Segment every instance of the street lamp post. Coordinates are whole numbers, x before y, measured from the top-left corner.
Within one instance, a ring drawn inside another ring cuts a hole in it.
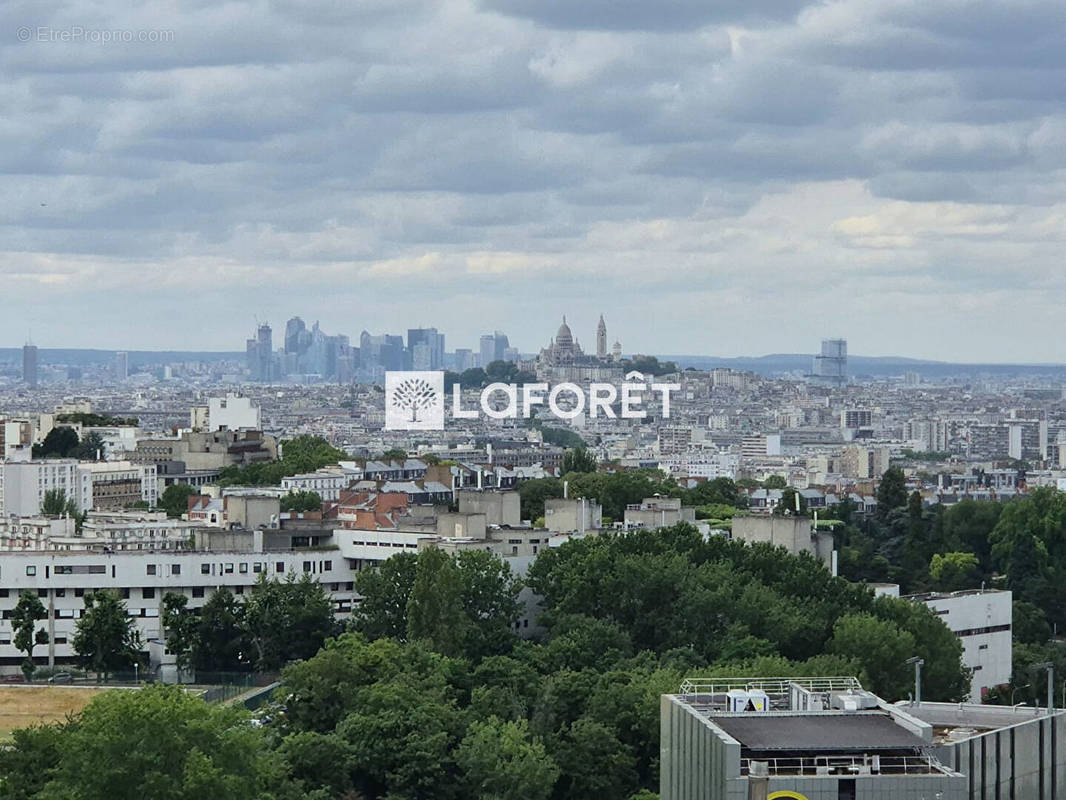
[[[1014,701],[1017,691],[1024,689],[1029,688],[1030,684],[1026,684],[1021,686],[1017,686],[1012,689],[1011,700],[1011,705],[1013,708],[1015,704]]]
[[[913,665],[915,670],[914,706],[920,706],[921,702],[921,668],[924,664],[924,659],[916,656],[909,659],[904,663],[909,665]]]
[[[1044,662],[1033,666],[1034,670],[1045,669],[1047,672],[1047,712],[1049,716],[1054,712],[1054,664],[1051,662]]]

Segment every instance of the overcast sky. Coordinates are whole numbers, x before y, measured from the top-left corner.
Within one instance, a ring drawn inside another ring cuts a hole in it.
[[[281,330],[290,315],[320,321],[329,333],[396,332],[424,323],[445,331],[448,348],[476,346],[478,334],[500,327],[525,352],[544,346],[565,312],[581,344],[591,348],[599,312],[627,352],[739,355],[816,351],[823,336],[844,336],[852,353],[979,361],[1066,361],[1060,320],[1066,315],[1066,4],[1061,0],[459,0],[315,0],[158,2],[5,0],[0,6],[0,248],[3,295],[0,343],[119,348],[241,349],[259,317]]]

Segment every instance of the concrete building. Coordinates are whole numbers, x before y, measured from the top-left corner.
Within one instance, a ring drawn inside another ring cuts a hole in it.
[[[847,381],[847,342],[843,339],[827,339],[822,341],[820,354],[814,357],[813,370],[813,378],[838,386],[844,385]]]
[[[519,493],[507,491],[502,492],[482,491],[471,489],[462,489],[457,492],[459,513],[473,514],[477,513],[484,514],[488,525],[518,527],[522,525],[521,514],[521,503]]]
[[[835,574],[836,568],[833,533],[813,531],[810,518],[800,516],[752,515],[750,516],[735,516],[732,521],[731,538],[742,540],[753,544],[762,542],[785,548],[790,554],[797,555],[806,552],[819,560]]]
[[[261,415],[259,405],[250,398],[244,397],[232,393],[223,398],[210,398],[208,402],[207,426],[212,430],[226,429],[236,431],[244,429],[261,430]]]
[[[36,591],[48,611],[48,618],[39,624],[49,633],[49,644],[36,650],[38,663],[70,663],[73,659],[72,641],[76,622],[83,612],[85,593],[102,589],[118,591],[144,641],[161,638],[161,603],[167,591],[187,595],[190,608],[200,608],[218,588],[225,587],[239,596],[249,591],[261,574],[282,579],[290,575],[309,574],[327,588],[339,617],[345,617],[352,607],[354,571],[336,550],[291,551],[258,551],[248,549],[213,552],[161,551],[83,552],[69,551],[4,553],[0,558],[0,668],[15,673],[26,656],[15,649],[10,614],[23,590]]]
[[[5,420],[0,421],[0,460],[7,460],[16,455],[16,451],[32,448],[34,432],[32,423],[27,420]]]
[[[122,383],[128,380],[129,371],[128,354],[126,351],[115,352],[113,368],[114,370],[114,378],[116,382]]]
[[[678,694],[661,698],[660,793],[662,800],[986,800],[1042,800],[1066,793],[1066,712],[941,703],[890,704],[863,689],[856,679],[823,677],[686,680]]]
[[[583,533],[601,529],[603,525],[602,514],[602,506],[594,501],[584,498],[571,499],[565,498],[551,498],[545,500],[545,526],[551,533]]]
[[[22,353],[22,382],[32,388],[36,388],[38,384],[38,351],[35,345],[28,343],[24,345]]]
[[[844,448],[840,461],[840,471],[843,476],[850,479],[867,480],[880,477],[891,466],[891,451],[887,448],[879,448],[856,445],[850,445]]]
[[[911,595],[908,599],[925,604],[959,637],[963,646],[963,662],[972,672],[970,701],[979,704],[991,688],[1010,682],[1012,669],[1012,635],[1013,613],[1012,595],[1010,591],[988,590],[971,590],[945,594]]]
[[[167,462],[182,462],[184,471],[217,470],[227,466],[277,459],[277,444],[273,437],[254,430],[187,431],[178,437],[161,437],[138,440],[135,450],[129,454],[130,460],[139,463],[161,464]]]
[[[680,498],[656,496],[644,499],[640,504],[629,504],[624,511],[624,525],[625,529],[638,528],[655,528],[668,527],[683,522],[695,523],[695,508],[682,506]]]

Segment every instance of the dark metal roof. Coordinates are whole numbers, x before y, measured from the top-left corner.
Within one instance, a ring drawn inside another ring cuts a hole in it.
[[[753,712],[742,716],[715,716],[710,719],[749,750],[766,751],[816,751],[869,752],[919,748],[927,745],[921,738],[898,725],[887,715],[881,712],[777,715]]]

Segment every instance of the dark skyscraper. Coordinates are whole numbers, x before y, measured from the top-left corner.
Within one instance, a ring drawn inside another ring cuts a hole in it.
[[[27,343],[23,349],[23,357],[22,378],[23,382],[32,387],[38,386],[38,373],[37,346]]]

